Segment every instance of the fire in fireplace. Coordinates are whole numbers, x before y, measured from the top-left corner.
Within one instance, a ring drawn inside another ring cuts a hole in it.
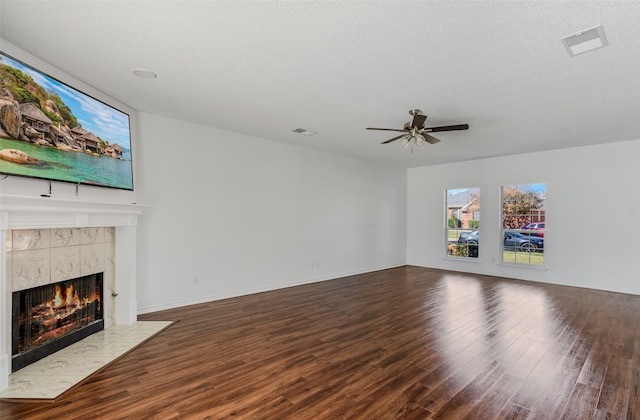
[[[104,328],[102,293],[103,273],[91,275],[25,290],[13,292],[12,372],[20,369],[44,357],[78,341]]]

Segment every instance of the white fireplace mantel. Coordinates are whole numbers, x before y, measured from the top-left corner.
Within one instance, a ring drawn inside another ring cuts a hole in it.
[[[11,296],[6,269],[6,233],[11,230],[98,227],[116,227],[115,273],[117,297],[114,314],[116,324],[129,324],[137,321],[136,278],[136,233],[137,219],[148,207],[144,205],[95,202],[47,197],[0,194],[0,326],[2,331],[0,335],[0,390],[7,387],[11,369],[10,362]]]
[[[83,201],[67,199],[56,199],[49,197],[35,197],[0,194],[0,230],[51,228],[75,227],[122,226],[135,226],[137,222],[137,216],[142,215],[146,206],[134,204],[119,204]]]

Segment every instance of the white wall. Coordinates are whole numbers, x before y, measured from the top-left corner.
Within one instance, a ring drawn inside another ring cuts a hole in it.
[[[52,182],[52,198],[42,198],[43,207],[52,201],[82,201],[127,204],[135,202],[151,206],[138,220],[137,273],[138,306],[140,313],[375,270],[404,264],[406,259],[406,170],[385,168],[353,159],[146,114],[140,116],[125,105],[1,39],[4,52],[78,89],[131,115],[135,192],[80,185],[77,196],[75,184]],[[36,197],[49,192],[49,181],[10,176],[0,181],[0,194]]]
[[[138,223],[138,301],[140,313],[310,282],[404,264],[406,260],[406,170],[380,167],[358,160],[148,114],[139,113],[137,184],[138,201],[150,206]]]
[[[407,260],[408,264],[606,290],[636,294],[640,294],[640,228],[640,173],[638,169],[640,154],[640,140],[488,159],[410,169],[408,175],[408,237]],[[499,265],[500,221],[500,189],[502,185],[533,183],[545,182],[547,186],[546,204],[545,269],[525,268]],[[478,262],[462,261],[446,258],[444,244],[444,190],[465,187],[481,187],[481,224],[482,240]]]

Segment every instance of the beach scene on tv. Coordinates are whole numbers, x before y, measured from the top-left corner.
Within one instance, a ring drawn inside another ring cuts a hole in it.
[[[133,190],[130,129],[128,115],[42,73],[0,52],[0,173]]]

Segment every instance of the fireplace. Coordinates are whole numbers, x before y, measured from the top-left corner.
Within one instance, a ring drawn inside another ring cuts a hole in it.
[[[136,280],[136,229],[138,217],[142,215],[147,206],[138,204],[121,204],[135,200],[117,198],[113,203],[101,202],[101,198],[92,196],[94,201],[80,199],[72,194],[58,197],[43,198],[39,196],[10,195],[3,191],[0,195],[0,297],[0,390],[8,388],[11,372],[15,370],[12,354],[13,339],[12,322],[12,293],[18,291],[103,272],[103,293],[101,302],[105,331],[116,324],[130,324],[137,321]]]
[[[94,274],[14,292],[12,296],[12,329],[18,333],[12,335],[12,371],[14,372],[24,367],[80,340],[104,328],[103,303],[103,273]]]

